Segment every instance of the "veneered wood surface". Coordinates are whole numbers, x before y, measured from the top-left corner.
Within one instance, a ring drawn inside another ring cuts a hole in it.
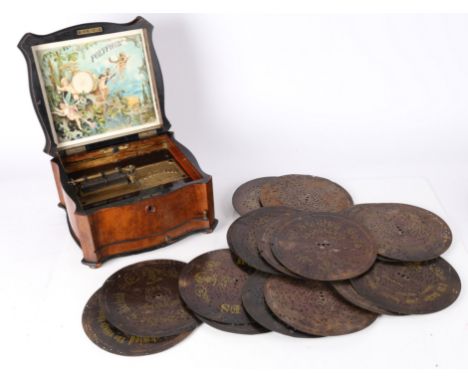
[[[63,187],[60,177],[60,168],[55,159],[51,161],[60,201],[66,208],[71,230],[79,243],[83,252],[83,261],[89,265],[98,266],[109,257],[138,252],[168,244],[193,232],[213,230],[215,225],[213,194],[211,177],[203,175],[169,136],[157,136],[134,142],[131,150],[125,149],[119,160],[130,152],[140,155],[150,149],[159,148],[163,144],[183,169],[193,180],[180,188],[142,200],[137,200],[121,205],[101,208],[87,212],[78,211],[76,204]],[[90,153],[80,153],[63,159],[64,166],[71,166],[75,171],[87,168],[91,164],[103,165],[115,161],[108,149],[104,152],[100,149]]]

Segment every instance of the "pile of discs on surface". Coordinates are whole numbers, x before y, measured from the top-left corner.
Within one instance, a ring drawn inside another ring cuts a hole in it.
[[[450,247],[452,238],[450,229],[440,217],[424,209],[408,205],[391,203],[354,205],[351,196],[344,188],[327,179],[304,175],[286,175],[252,180],[240,186],[233,195],[233,206],[241,216],[229,227],[227,238],[229,249],[220,249],[200,255],[187,264],[171,260],[151,260],[131,265],[113,274],[90,299],[83,312],[83,326],[88,337],[101,348],[120,355],[145,355],[168,349],[183,340],[202,322],[220,330],[242,334],[258,334],[272,331],[293,337],[308,338],[347,334],[366,328],[381,314],[400,315],[432,313],[444,309],[454,302],[460,293],[461,282],[454,268],[439,256]]]
[[[182,341],[198,326],[199,322],[184,305],[179,296],[178,283],[180,272],[186,263],[170,260],[151,260],[130,265],[118,271],[108,278],[100,289],[90,298],[83,311],[82,322],[84,330],[90,340],[103,349],[109,352],[121,355],[132,356],[154,354],[170,348]]]
[[[450,228],[441,218],[429,211],[415,206],[393,203],[353,204],[352,198],[344,188],[327,179],[304,175],[287,175],[255,179],[240,186],[233,195],[233,206],[241,216],[229,227],[227,240],[232,253],[256,271],[248,277],[241,296],[244,309],[250,317],[268,329],[291,335],[329,336],[355,332],[368,326],[381,314],[400,315],[432,313],[446,308],[456,300],[461,288],[461,282],[454,268],[440,256],[450,246],[452,239]]]

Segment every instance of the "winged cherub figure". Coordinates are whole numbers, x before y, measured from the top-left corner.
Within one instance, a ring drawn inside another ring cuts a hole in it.
[[[75,122],[77,127],[79,131],[83,131],[82,128],[81,121],[82,117],[76,106],[77,105],[71,105],[67,103],[64,101],[59,104],[59,108],[56,108],[54,112],[52,113],[62,117],[66,117],[69,121]]]
[[[79,99],[79,95],[75,88],[73,86],[68,79],[64,77],[64,78],[61,79],[61,86],[57,86],[57,90],[60,95],[62,92],[66,92],[70,93],[75,100]]]
[[[118,57],[117,60],[113,60],[110,58],[109,57],[109,62],[117,65],[117,66],[120,76],[122,76],[126,68],[129,58],[125,53],[121,52],[120,52]]]

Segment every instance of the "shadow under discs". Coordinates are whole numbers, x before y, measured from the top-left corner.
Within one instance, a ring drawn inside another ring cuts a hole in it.
[[[111,353],[126,356],[140,356],[158,353],[168,349],[176,345],[187,337],[191,332],[190,330],[177,335],[165,337],[143,337],[128,335],[116,328],[106,320],[105,313],[100,304],[99,297],[101,290],[97,290],[88,301],[84,309],[82,317],[82,325],[85,332],[89,339],[97,346]]]
[[[235,263],[230,250],[226,249],[221,249],[202,254],[191,261],[186,265],[180,274],[179,281],[179,291],[182,299],[190,310],[199,316],[214,321],[225,324],[236,325],[244,325],[253,323],[253,320],[248,316],[243,307],[241,297],[242,289],[248,277],[249,273]]]
[[[260,202],[263,207],[281,206],[285,206],[311,212],[339,212],[345,210],[353,205],[353,201],[349,193],[341,186],[327,179],[308,175],[292,175],[280,176],[263,184],[260,190]]]
[[[337,214],[325,213],[309,213],[287,220],[283,225],[279,227],[271,245],[272,253],[279,262],[291,272],[308,279],[326,281],[332,281],[348,279],[361,275],[369,269],[376,260],[376,252],[374,242],[369,233],[354,221]]]
[[[456,270],[446,261],[440,257],[431,261],[416,263],[395,263],[378,261],[367,274],[351,280],[351,284],[358,293],[378,306],[386,310],[403,314],[425,314],[439,311],[449,306],[458,298],[461,288],[461,282]]]
[[[250,275],[243,290],[242,297],[243,306],[251,317],[262,326],[272,331],[289,336],[303,338],[310,338],[315,336],[297,331],[276,318],[272,313],[266,304],[263,292],[265,283],[269,276],[256,271],[256,273]]]
[[[392,203],[371,203],[357,205],[345,211],[344,214],[367,228],[376,241],[378,255],[382,256],[383,260],[414,261],[427,261],[438,257],[448,249],[452,241],[452,236],[449,226],[437,215],[427,210],[411,205]]]
[[[260,203],[259,195],[260,191],[260,187],[266,182],[270,180],[275,179],[275,177],[263,177],[248,181],[237,188],[234,193],[232,198],[232,202],[234,209],[240,214],[238,215],[243,215],[249,212],[262,207]]]
[[[246,262],[251,267],[266,273],[275,274],[279,274],[279,272],[268,264],[259,254],[256,232],[261,231],[269,222],[273,218],[295,210],[284,207],[274,207],[272,208],[263,208],[252,211],[240,217],[233,222],[229,228],[227,234],[227,239],[229,247],[234,254]]]
[[[391,312],[380,307],[374,304],[372,301],[368,300],[359,294],[357,292],[352,285],[349,280],[344,280],[329,283],[335,290],[339,294],[345,299],[349,302],[363,309],[379,314],[392,315],[396,315],[396,313]]]
[[[151,260],[134,264],[121,269],[109,277],[104,284],[100,295],[102,307],[109,322],[125,333],[137,336],[149,336],[164,337],[192,330],[198,325],[198,321],[184,305],[179,295],[178,288],[178,281],[180,272],[186,263],[172,260]]]
[[[210,326],[222,331],[238,334],[243,334],[250,335],[261,334],[266,333],[271,331],[254,322],[249,324],[237,325],[221,323],[216,321],[210,320],[199,315],[196,315],[199,320],[205,323]]]
[[[378,315],[351,304],[342,298],[328,283],[310,280],[300,280],[277,276],[269,276],[264,289],[265,300],[268,306],[277,317],[288,325],[299,331],[318,336],[327,336],[347,334],[362,330],[374,322]]]

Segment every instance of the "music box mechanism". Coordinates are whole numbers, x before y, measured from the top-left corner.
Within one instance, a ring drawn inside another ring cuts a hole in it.
[[[153,26],[141,16],[127,24],[93,23],[75,26],[43,36],[27,33],[18,45],[25,56],[28,65],[30,90],[34,107],[46,138],[45,152],[52,156],[51,163],[61,206],[66,209],[68,224],[72,235],[83,251],[83,263],[96,267],[111,257],[139,252],[169,244],[194,232],[211,232],[217,224],[214,214],[212,178],[201,170],[193,154],[175,139],[165,112],[163,78],[152,40]]]

